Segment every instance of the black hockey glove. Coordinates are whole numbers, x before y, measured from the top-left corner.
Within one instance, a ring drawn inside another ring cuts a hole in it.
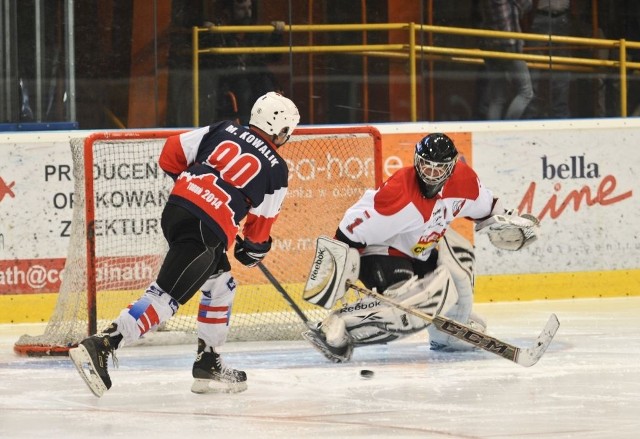
[[[270,236],[268,241],[263,243],[254,243],[247,239],[243,241],[237,237],[234,252],[235,258],[244,265],[248,267],[255,267],[266,255],[271,247],[272,240]]]

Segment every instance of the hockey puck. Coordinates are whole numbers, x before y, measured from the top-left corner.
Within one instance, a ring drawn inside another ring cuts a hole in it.
[[[374,372],[372,370],[362,369],[364,370],[360,370],[360,377],[364,379],[370,379],[374,376]]]

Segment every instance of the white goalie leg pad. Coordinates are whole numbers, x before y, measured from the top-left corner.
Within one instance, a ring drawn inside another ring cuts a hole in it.
[[[345,320],[333,311],[331,314],[324,319],[320,328],[321,331],[325,336],[326,341],[330,346],[338,348],[345,346],[350,342],[350,338],[346,328]]]
[[[396,339],[400,336],[391,332],[387,329],[392,325],[403,326],[400,316],[401,312],[395,308],[390,307],[373,298],[366,297],[355,303],[333,312],[322,322],[320,329],[326,337],[327,343],[335,348],[342,348],[349,343],[360,344],[370,344],[385,343]]]
[[[469,241],[453,230],[449,229],[439,244],[438,251],[438,268],[448,271],[455,287],[450,289],[448,299],[443,308],[442,315],[448,318],[464,324],[468,324],[472,309],[473,303],[475,260],[473,247]],[[473,345],[465,343],[438,330],[431,326],[428,330],[432,347],[436,345],[439,349],[456,350],[465,350],[473,348]]]
[[[429,325],[425,320],[407,313],[395,307],[381,302],[377,298],[367,297],[352,305],[344,307],[336,313],[344,320],[347,331],[356,344],[367,344],[384,343],[408,336],[425,328]],[[431,315],[437,314],[443,310],[449,296],[453,283],[447,270],[438,269],[426,277],[419,280],[416,275],[404,282],[393,285],[384,292],[385,296],[392,298],[404,306],[414,308]]]
[[[197,329],[198,337],[204,341],[207,347],[211,346],[214,348],[221,346],[226,342],[227,336],[230,328],[229,324],[232,311],[232,306],[236,291],[236,282],[230,272],[223,272],[210,277],[204,284],[201,289],[202,292],[197,317]]]
[[[335,303],[343,297],[347,290],[346,281],[357,282],[360,266],[360,257],[358,251],[341,242],[324,236],[317,238],[316,252],[303,293],[303,298],[309,302],[327,309],[331,309]]]
[[[150,331],[154,331],[157,327],[170,318],[178,311],[179,304],[175,299],[165,292],[154,282],[147,289],[140,299],[134,302],[127,308],[122,310],[114,322],[118,325],[118,333],[122,334],[124,344],[136,341],[146,333]]]
[[[471,311],[473,303],[473,296],[475,277],[475,256],[473,247],[469,241],[452,229],[449,229],[440,242],[438,248],[438,259],[437,263],[438,267],[446,267],[455,285],[458,296],[458,300],[455,307],[448,311],[446,316],[462,323],[465,323]]]

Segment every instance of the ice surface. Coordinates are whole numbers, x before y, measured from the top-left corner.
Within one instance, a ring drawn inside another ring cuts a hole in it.
[[[640,297],[478,304],[475,309],[488,320],[490,335],[525,348],[532,344],[552,312],[557,314],[562,325],[547,352],[536,365],[526,368],[483,351],[453,354],[429,352],[426,331],[407,340],[386,345],[357,348],[350,364],[331,364],[305,342],[231,343],[222,348],[224,361],[247,372],[250,388],[241,394],[191,394],[191,366],[195,356],[195,346],[149,346],[124,348],[118,351],[119,369],[110,366],[113,387],[100,400],[91,394],[67,358],[36,359],[16,356],[11,349],[20,334],[41,334],[42,325],[0,325],[0,438],[238,438],[494,438],[639,438],[640,430]],[[364,368],[375,371],[374,379],[361,379],[358,372]]]

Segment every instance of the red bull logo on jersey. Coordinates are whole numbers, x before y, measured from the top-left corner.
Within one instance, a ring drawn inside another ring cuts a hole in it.
[[[412,247],[412,251],[414,255],[418,256],[433,249],[440,239],[444,234],[446,230],[441,231],[443,232],[432,232],[426,237],[422,236],[417,244]]]

